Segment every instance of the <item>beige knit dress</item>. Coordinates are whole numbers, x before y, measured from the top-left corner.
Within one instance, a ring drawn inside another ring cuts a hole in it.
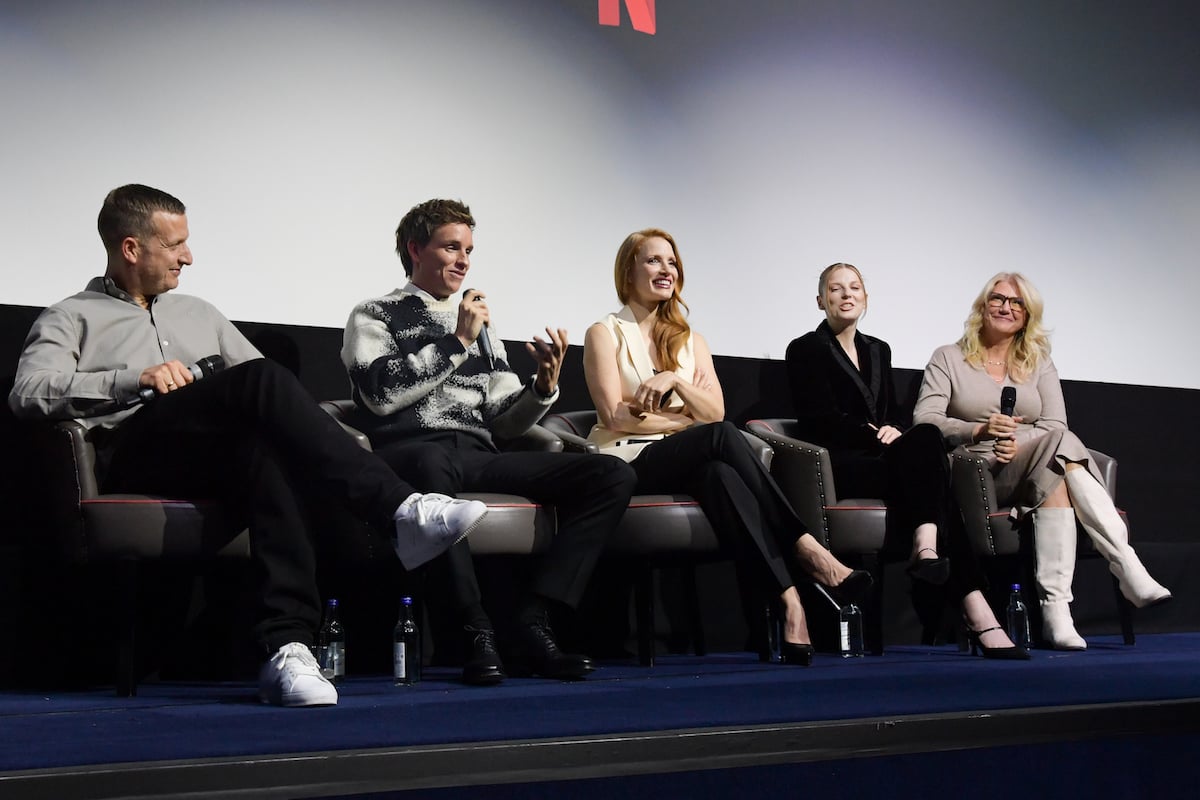
[[[1084,464],[1103,486],[1103,481],[1083,443],[1067,429],[1065,405],[1057,371],[1051,359],[1044,359],[1034,374],[1022,383],[1013,382],[1008,375],[998,383],[982,368],[969,365],[957,344],[937,348],[926,367],[914,414],[914,423],[932,423],[940,429],[948,444],[984,456],[991,466],[999,502],[1011,506],[1019,516],[1039,506],[1064,477],[1064,464],[1069,461]],[[999,412],[1001,392],[1006,385],[1016,388],[1015,416],[1023,418],[1016,436],[1019,452],[1009,464],[1000,464],[993,454],[991,440],[972,444],[972,431],[993,413]]]

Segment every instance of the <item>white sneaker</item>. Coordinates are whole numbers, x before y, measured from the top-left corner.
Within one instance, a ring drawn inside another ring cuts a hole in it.
[[[401,504],[394,516],[395,527],[394,548],[405,568],[411,570],[431,560],[468,535],[484,519],[488,509],[483,502],[462,500],[435,493],[413,493]]]
[[[308,647],[298,642],[292,642],[281,647],[261,669],[259,676],[259,697],[261,702],[286,707],[333,705],[339,700],[336,689],[322,674],[318,664]]]

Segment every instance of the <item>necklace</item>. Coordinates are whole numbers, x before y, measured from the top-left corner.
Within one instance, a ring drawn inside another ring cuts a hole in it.
[[[984,364],[989,365],[1000,366],[1007,367],[1008,363],[1007,361],[999,361],[985,360]]]

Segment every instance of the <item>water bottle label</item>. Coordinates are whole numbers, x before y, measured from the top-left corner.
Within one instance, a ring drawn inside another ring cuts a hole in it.
[[[327,647],[326,654],[326,659],[323,665],[323,671],[328,670],[332,678],[340,678],[345,676],[345,658],[344,643],[340,642],[333,642]]]
[[[316,648],[316,652],[315,656],[318,664],[322,674],[328,681],[334,677],[332,667],[329,660],[329,649],[327,645],[321,645]]]
[[[407,671],[407,651],[406,644],[402,642],[396,642],[394,645],[394,678],[397,680],[403,680],[408,678]]]
[[[842,653],[851,653],[850,638],[850,625],[849,621],[840,621],[840,648]]]

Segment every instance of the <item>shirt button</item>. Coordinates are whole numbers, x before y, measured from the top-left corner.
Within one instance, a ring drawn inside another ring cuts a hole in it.
[[[165,340],[164,339],[161,343],[163,347],[169,346],[169,341]]]

